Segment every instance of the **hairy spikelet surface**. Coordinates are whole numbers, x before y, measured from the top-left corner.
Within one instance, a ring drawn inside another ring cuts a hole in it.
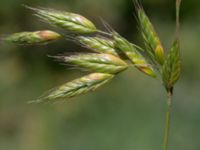
[[[137,68],[144,73],[150,76],[154,77],[156,76],[152,67],[138,50],[130,43],[125,39],[118,34],[117,33],[113,33],[114,41],[115,39],[115,44],[116,48],[120,50],[124,53],[126,54],[126,55],[136,67]]]
[[[111,54],[117,56],[118,56],[118,54],[116,50],[115,51],[114,41],[110,39],[103,37],[90,37],[81,36],[77,37],[78,41],[84,46],[85,46],[90,49],[96,52],[101,53]]]
[[[62,100],[76,96],[89,92],[90,92],[95,90],[106,83],[111,80],[114,76],[110,74],[100,73],[93,73],[86,76],[76,79],[61,86],[55,89],[38,99],[30,102],[31,103],[49,102],[55,100]]]
[[[43,20],[49,23],[54,25],[68,30],[69,31],[80,34],[83,34],[96,32],[97,29],[96,28],[94,24],[89,20],[82,16],[78,14],[67,12],[50,9],[46,9],[32,8],[28,7],[31,9],[35,11],[37,16]]]
[[[163,66],[162,71],[163,81],[166,88],[168,89],[172,88],[179,78],[180,76],[181,68],[180,51],[180,47],[178,41],[176,40],[173,44],[171,48],[167,58]]]
[[[123,71],[128,68],[128,65],[122,60],[120,58],[113,55],[107,54],[99,54],[92,53],[88,54],[81,54],[69,56],[59,56],[56,58],[60,59],[64,60],[63,61],[68,63],[71,64],[84,68],[88,70],[96,72],[105,73],[115,74],[120,72]]]

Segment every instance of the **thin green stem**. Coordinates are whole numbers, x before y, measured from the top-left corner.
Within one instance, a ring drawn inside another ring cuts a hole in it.
[[[168,88],[167,91],[168,98],[167,103],[166,121],[164,135],[164,137],[163,150],[168,150],[169,137],[170,125],[171,120],[172,106],[172,102],[173,90],[173,86],[172,88]],[[176,2],[176,37],[178,41],[178,42],[180,45],[179,40],[180,20],[180,10],[181,0],[175,0]]]
[[[167,108],[166,117],[166,121],[164,133],[164,137],[163,150],[168,150],[169,137],[170,125],[171,119],[172,107],[172,103],[173,89],[169,89],[171,90],[168,90],[167,97],[168,95],[167,104]]]
[[[180,25],[180,10],[181,0],[176,0],[176,35],[177,39],[179,39],[179,35]]]

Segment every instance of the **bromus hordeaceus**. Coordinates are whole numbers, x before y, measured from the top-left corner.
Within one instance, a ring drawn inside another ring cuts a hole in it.
[[[66,38],[76,42],[85,48],[92,50],[94,52],[88,53],[81,53],[68,56],[53,56],[53,58],[68,64],[83,68],[91,72],[90,74],[66,83],[58,87],[39,98],[30,102],[35,103],[56,101],[60,99],[65,99],[80,95],[88,92],[93,91],[102,86],[121,72],[129,68],[132,63],[138,70],[147,75],[154,78],[160,78],[167,92],[168,97],[167,104],[166,125],[164,135],[164,139],[163,150],[168,150],[168,145],[170,122],[172,107],[172,99],[174,86],[180,76],[181,65],[180,56],[179,26],[179,16],[181,0],[176,0],[176,36],[172,45],[169,51],[165,51],[160,39],[153,26],[139,2],[135,0],[135,6],[137,14],[136,14],[139,26],[140,32],[144,42],[145,48],[141,48],[141,47],[128,41],[106,24],[109,31],[106,32],[99,29],[88,19],[78,14],[50,9],[26,7],[34,11],[36,16],[48,23],[56,27],[69,31],[70,36],[68,36],[48,30],[16,33],[6,36],[3,40],[11,43],[27,45],[46,44],[62,38]]]

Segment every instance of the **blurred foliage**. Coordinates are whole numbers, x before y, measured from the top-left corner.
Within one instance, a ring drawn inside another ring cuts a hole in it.
[[[34,99],[49,89],[75,78],[86,73],[73,70],[66,66],[58,63],[47,57],[47,53],[51,55],[74,51],[81,51],[81,48],[70,42],[63,40],[49,45],[32,47],[9,45],[4,43],[0,43],[0,150],[67,150],[130,150],[134,149],[141,150],[150,150],[161,149],[166,101],[165,92],[159,83],[142,74],[134,68],[120,75],[109,84],[94,93],[87,94],[64,103],[41,105],[27,105],[26,101]],[[183,67],[181,79],[175,89],[173,116],[170,144],[170,150],[200,150],[199,138],[200,134],[200,110],[200,67],[199,58],[200,54],[199,47],[200,19],[200,1],[194,0],[183,1],[181,12],[181,21],[182,65]],[[41,6],[70,11],[79,13],[94,21],[100,28],[104,28],[99,18],[106,20],[111,26],[128,39],[136,43],[141,43],[141,37],[138,33],[137,28],[136,21],[133,14],[134,10],[132,0],[103,0],[99,1],[89,0],[6,0],[0,4],[0,34],[6,34],[23,31],[30,31],[42,29],[55,29],[40,21],[33,16],[31,11],[24,8],[22,4],[33,6]],[[163,41],[165,46],[173,41],[175,26],[174,0],[143,0],[142,2],[147,13],[150,17]]]

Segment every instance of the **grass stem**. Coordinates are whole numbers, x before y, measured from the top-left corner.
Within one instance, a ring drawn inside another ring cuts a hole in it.
[[[169,137],[170,125],[171,120],[172,106],[172,100],[173,92],[173,88],[169,90],[168,89],[167,97],[168,95],[167,104],[167,108],[166,117],[166,121],[164,133],[164,137],[163,150],[168,150]]]
[[[180,28],[180,10],[181,0],[176,0],[176,35],[177,39],[179,39],[179,35],[180,33],[179,34],[180,30],[179,32]]]

